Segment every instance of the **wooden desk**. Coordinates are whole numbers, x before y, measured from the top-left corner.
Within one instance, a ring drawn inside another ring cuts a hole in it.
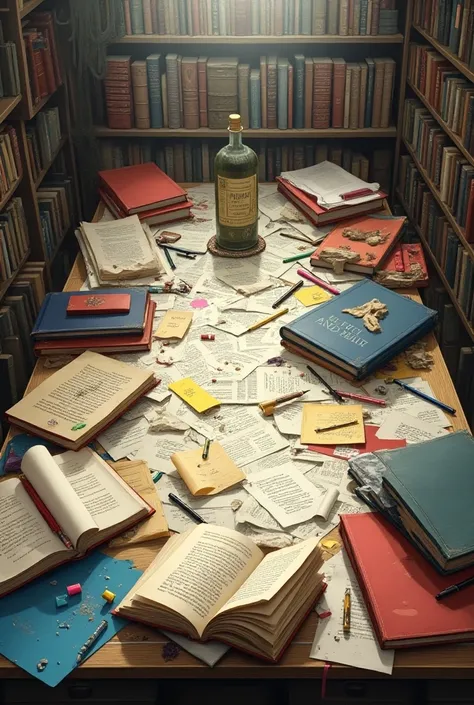
[[[295,684],[292,680],[321,679],[324,663],[308,659],[317,619],[313,614],[302,627],[279,665],[270,665],[232,650],[223,659],[214,669],[208,668],[183,651],[174,661],[165,662],[162,656],[162,647],[166,640],[158,631],[131,624],[72,674],[73,680],[90,679],[275,679],[290,680],[289,701],[295,705],[309,698],[309,692],[299,690],[311,684]],[[352,682],[364,680],[364,688],[376,688],[375,695],[368,699],[397,702],[419,701],[415,685],[410,683],[398,684],[393,680],[425,679],[474,679],[474,644],[462,644],[453,646],[403,650],[396,653],[393,676],[391,678],[334,664],[329,671],[329,686],[332,680],[348,679]],[[436,363],[431,371],[421,371],[419,375],[429,382],[436,396],[457,409],[457,416],[453,418],[453,430],[468,430],[468,425],[435,337],[432,333],[427,339]],[[145,569],[163,542],[157,541],[124,550],[110,550],[110,555],[133,560],[138,568]],[[68,291],[80,289],[86,275],[82,257],[78,256],[65,287]],[[0,656],[0,679],[14,679],[27,678],[25,673]],[[45,368],[39,359],[27,390],[33,389],[54,371]],[[315,684],[311,686],[311,700],[316,698],[320,687]],[[344,691],[338,701],[342,702],[353,697]],[[418,298],[417,291],[409,291],[411,296]],[[465,702],[474,702],[474,696],[470,696]],[[333,689],[340,687],[334,682]]]

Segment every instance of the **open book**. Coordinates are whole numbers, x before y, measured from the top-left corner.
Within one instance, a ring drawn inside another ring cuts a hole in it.
[[[219,640],[268,660],[277,661],[291,640],[293,635],[323,589],[323,576],[317,573],[323,562],[317,539],[311,538],[296,545],[275,551],[265,556],[252,540],[233,530],[206,524],[202,524],[178,536],[173,536],[114,612],[119,615],[168,630],[183,633],[192,638],[205,641],[212,639]]]
[[[70,560],[76,559],[98,544],[104,542],[149,516],[155,511],[99,456],[88,448],[75,452],[70,451],[53,457],[44,446],[35,446],[26,452],[22,461],[22,472],[72,545],[69,549],[44,518],[21,479],[13,477],[0,482],[0,597],[48,570]]]

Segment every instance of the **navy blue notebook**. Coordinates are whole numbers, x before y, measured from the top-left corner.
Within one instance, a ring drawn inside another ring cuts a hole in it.
[[[363,379],[432,330],[436,322],[437,312],[369,280],[363,280],[345,292],[320,305],[281,329],[280,333],[284,341],[304,352],[313,354],[326,361],[346,375],[348,373],[356,379]],[[373,299],[377,299],[387,306],[389,313],[380,323],[383,332],[373,333],[366,329],[362,320],[342,311],[365,304]]]
[[[72,292],[50,293],[46,295],[37,319],[31,333],[32,338],[36,341],[58,338],[70,338],[102,335],[133,334],[138,334],[143,331],[145,319],[146,306],[149,295],[147,289],[129,288],[106,288],[94,290],[91,294],[98,296],[102,294],[131,294],[130,310],[127,314],[114,313],[83,315],[68,315],[66,310],[71,296],[88,292]]]

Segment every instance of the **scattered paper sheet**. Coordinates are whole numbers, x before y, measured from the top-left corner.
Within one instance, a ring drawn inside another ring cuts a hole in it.
[[[352,405],[345,407],[336,404],[326,405],[303,404],[303,417],[301,435],[301,443],[308,444],[317,444],[336,445],[360,443],[365,442],[365,429],[363,421],[363,410],[361,405]],[[335,425],[348,423],[356,420],[356,424],[326,431],[316,431],[317,428],[328,428]]]
[[[98,436],[97,440],[115,461],[125,458],[141,449],[146,435],[148,431],[149,424],[146,418],[141,417],[130,421],[119,420]]]
[[[238,500],[243,501],[247,495],[246,491],[240,487],[235,487],[213,496],[194,497],[189,491],[185,484],[177,474],[175,475],[163,475],[155,486],[163,504],[170,504],[169,493],[173,493],[189,506],[199,512],[203,509],[230,508],[233,501]],[[184,513],[180,510],[181,514]]]
[[[238,523],[247,523],[265,530],[274,531],[281,531],[281,526],[265,508],[259,504],[255,498],[251,495],[248,495],[241,506],[235,514],[235,521]]]
[[[274,399],[290,393],[308,390],[302,399],[306,402],[313,401],[325,401],[329,398],[323,391],[323,386],[309,372],[303,365],[302,369],[305,371],[300,372],[301,367],[285,367],[263,366],[258,368],[256,372],[257,378],[257,392],[260,402]]]
[[[183,533],[189,529],[196,526],[196,522],[177,506],[171,503],[163,501],[163,510],[170,530],[179,533]],[[230,507],[220,507],[216,508],[199,508],[198,512],[207,523],[232,529],[235,529],[234,513]]]
[[[143,445],[139,453],[140,459],[146,461],[151,471],[163,472],[167,474],[175,474],[176,470],[170,458],[174,453],[197,448],[197,444],[185,437],[182,433],[166,432],[162,432],[158,434],[146,435]]]
[[[329,300],[332,296],[331,294],[319,286],[315,285],[316,286],[304,287],[295,293],[295,297],[306,307],[317,305]]]
[[[388,674],[392,673],[395,650],[381,649],[378,645],[358,582],[347,556],[343,550],[325,563],[325,572],[328,588],[317,606],[316,610],[319,614],[329,611],[331,616],[319,619],[310,655],[314,659],[338,663]],[[351,599],[351,626],[349,634],[344,634],[342,627],[343,623],[343,606],[346,589],[350,589]]]
[[[337,490],[331,492],[328,498],[300,473],[296,475],[291,466],[287,467],[284,466],[276,470],[270,469],[251,476],[246,485],[247,490],[278,522],[284,528],[303,522],[317,515],[322,516],[326,519],[337,497]]]
[[[211,667],[215,666],[227,652],[231,647],[219,642],[209,641],[205,643],[201,643],[178,634],[165,631],[161,631],[165,636],[179,645],[183,649],[188,652],[196,658],[202,661],[207,665]],[[219,524],[223,526],[224,524]]]
[[[445,435],[449,432],[443,428],[434,424],[427,423],[402,412],[395,411],[388,416],[377,432],[377,437],[383,439],[406,439],[408,444],[417,443],[441,436]]]
[[[186,378],[169,384],[169,389],[176,394],[198,412],[203,413],[219,406],[220,402],[203,389],[191,378]]]
[[[227,436],[221,439],[221,444],[229,455],[238,466],[253,462],[270,454],[289,446],[288,441],[281,436],[270,424],[264,421],[256,422],[252,429],[247,430]]]
[[[394,384],[389,385],[375,378],[364,384],[364,389],[366,389],[369,395],[377,398],[384,399],[387,403],[386,407],[376,407],[370,404],[371,422],[377,425],[381,425],[387,416],[394,411],[406,413],[425,422],[447,427],[451,426],[451,421],[441,409],[432,404],[417,397],[413,394]],[[410,378],[405,381],[417,389],[435,398],[429,383],[421,378]],[[380,386],[386,390],[386,395],[381,395],[377,390]]]
[[[167,232],[176,233],[180,234],[180,239],[173,243],[166,243],[166,247],[171,250],[182,251],[199,254],[203,254],[207,252],[207,244],[212,235],[212,228],[204,229],[199,228],[200,223],[196,224],[194,220],[187,221],[185,220],[176,226],[170,225],[162,229],[158,229],[154,230],[155,239],[159,239],[160,235]]]
[[[154,334],[154,338],[169,340],[172,339],[183,339],[192,321],[193,316],[193,312],[187,311],[168,310]]]
[[[286,532],[280,531],[271,531],[257,527],[247,523],[236,524],[236,530],[253,540],[259,547],[274,548],[284,548],[292,545],[294,542],[292,535]]]
[[[273,285],[273,280],[266,275],[262,275],[258,267],[248,260],[244,259],[236,259],[214,258],[213,263],[213,272],[215,277],[234,289],[239,293],[247,296],[269,288]]]

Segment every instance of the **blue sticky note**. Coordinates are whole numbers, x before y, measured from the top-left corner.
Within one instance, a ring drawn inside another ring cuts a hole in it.
[[[127,621],[110,613],[136,583],[143,572],[133,568],[131,562],[112,558],[96,550],[84,559],[70,563],[44,575],[0,600],[0,653],[21,668],[48,685],[55,686],[65,678],[76,666],[76,658],[79,650],[103,620],[107,619],[108,627],[82,661],[99,649],[126,625]],[[68,598],[68,606],[57,609],[55,596],[65,593],[67,586],[80,582],[83,593]],[[112,604],[107,603],[101,596],[106,587],[117,595]],[[48,663],[42,671],[37,668],[42,659],[47,659]]]

